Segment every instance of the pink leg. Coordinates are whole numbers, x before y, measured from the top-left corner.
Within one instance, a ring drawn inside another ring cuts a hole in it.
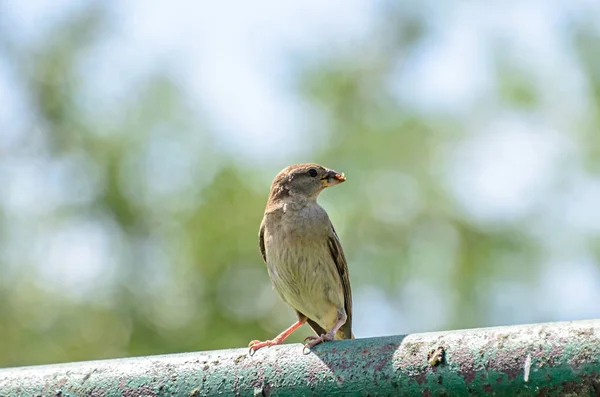
[[[272,346],[280,344],[288,337],[306,322],[306,320],[299,320],[287,329],[280,333],[278,336],[271,340],[263,341],[254,340],[249,343],[249,351],[250,355],[253,355],[255,351],[263,347],[268,346]]]

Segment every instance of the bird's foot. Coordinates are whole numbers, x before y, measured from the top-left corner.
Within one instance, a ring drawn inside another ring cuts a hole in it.
[[[329,333],[325,334],[323,334],[319,336],[310,335],[305,338],[305,342],[310,340],[310,342],[306,343],[303,350],[304,354],[308,354],[306,350],[310,351],[311,348],[323,342],[327,341],[331,341],[334,339],[334,335]]]
[[[274,340],[268,340],[264,341],[254,340],[249,343],[249,355],[252,356],[256,351],[257,350],[263,347],[279,345],[282,342],[276,339],[272,339]]]
[[[279,334],[278,336],[271,340],[262,341],[254,340],[249,343],[249,355],[252,356],[256,350],[266,346],[271,346],[278,345],[284,342],[288,336],[292,334],[296,330],[305,323],[306,319],[301,319]]]

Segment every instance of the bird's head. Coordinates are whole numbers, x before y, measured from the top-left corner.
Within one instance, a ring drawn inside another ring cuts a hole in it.
[[[335,171],[314,163],[299,164],[292,165],[280,171],[274,179],[271,188],[271,200],[284,199],[287,197],[303,197],[316,200],[318,194],[327,187],[336,185],[345,181],[346,179],[343,173],[339,173]]]

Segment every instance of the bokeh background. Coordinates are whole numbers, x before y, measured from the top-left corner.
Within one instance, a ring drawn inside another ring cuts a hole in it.
[[[355,335],[363,337],[450,329],[600,317],[600,3],[593,1],[510,1],[466,2],[338,0],[193,2],[0,0],[0,367],[248,346],[249,340],[273,337],[296,318],[272,289],[258,249],[257,233],[271,180],[278,171],[294,162],[316,161],[347,174],[348,181],[320,196],[345,246],[353,286]],[[311,332],[306,326],[289,340],[298,342]]]

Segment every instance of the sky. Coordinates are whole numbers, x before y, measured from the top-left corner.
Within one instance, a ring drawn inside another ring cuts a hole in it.
[[[91,91],[102,97],[126,95],[127,86],[121,81],[135,81],[135,76],[155,66],[157,59],[166,59],[185,79],[184,90],[200,108],[207,109],[216,130],[227,142],[255,160],[260,160],[265,152],[277,156],[276,147],[294,147],[288,141],[300,133],[305,124],[302,119],[303,113],[293,92],[292,64],[304,56],[349,48],[371,30],[380,2],[360,0],[349,3],[343,0],[290,2],[260,0],[250,3],[227,1],[209,3],[180,0],[154,3],[151,8],[142,0],[130,0],[116,3],[116,18],[112,38],[99,49],[94,64],[86,65],[86,70],[96,76]],[[444,7],[414,6],[416,10],[431,12],[432,33],[419,53],[409,58],[408,72],[398,78],[398,99],[414,106],[458,112],[468,112],[481,96],[492,91],[487,44],[490,37],[509,36],[513,53],[532,55],[528,62],[549,61],[557,67],[540,68],[558,73],[573,70],[562,55],[566,49],[557,38],[557,27],[570,7],[564,2],[533,1],[525,4],[514,2],[507,8],[503,2],[461,3],[460,7]],[[12,1],[3,7],[9,13],[7,29],[24,40],[41,40],[47,28],[83,3],[72,0],[61,0],[50,3],[39,0],[25,2]],[[115,80],[115,73],[125,78]],[[567,90],[574,84],[566,81]],[[560,73],[569,77],[577,73]]]
[[[239,151],[248,155],[256,153],[251,160],[260,160],[264,152],[278,156],[274,147],[296,135],[302,123],[297,105],[290,91],[290,64],[294,58],[318,49],[344,45],[366,33],[377,2],[361,0],[349,4],[342,0],[323,2],[313,0],[298,2],[279,2],[268,0],[249,2],[226,1],[209,3],[178,0],[167,2],[155,2],[151,8],[142,0],[118,2],[115,8],[117,16],[112,38],[99,51],[96,64],[86,65],[88,72],[96,74],[95,85],[91,90],[103,98],[124,95],[127,88],[114,75],[126,77],[125,81],[134,81],[139,72],[150,69],[159,58],[170,58],[170,65],[186,79],[184,89],[193,100],[212,117],[213,128]],[[65,0],[50,3],[35,0],[30,2],[12,2],[7,6],[13,26],[11,30],[27,40],[36,40],[43,36],[45,28],[77,7],[77,1]]]

